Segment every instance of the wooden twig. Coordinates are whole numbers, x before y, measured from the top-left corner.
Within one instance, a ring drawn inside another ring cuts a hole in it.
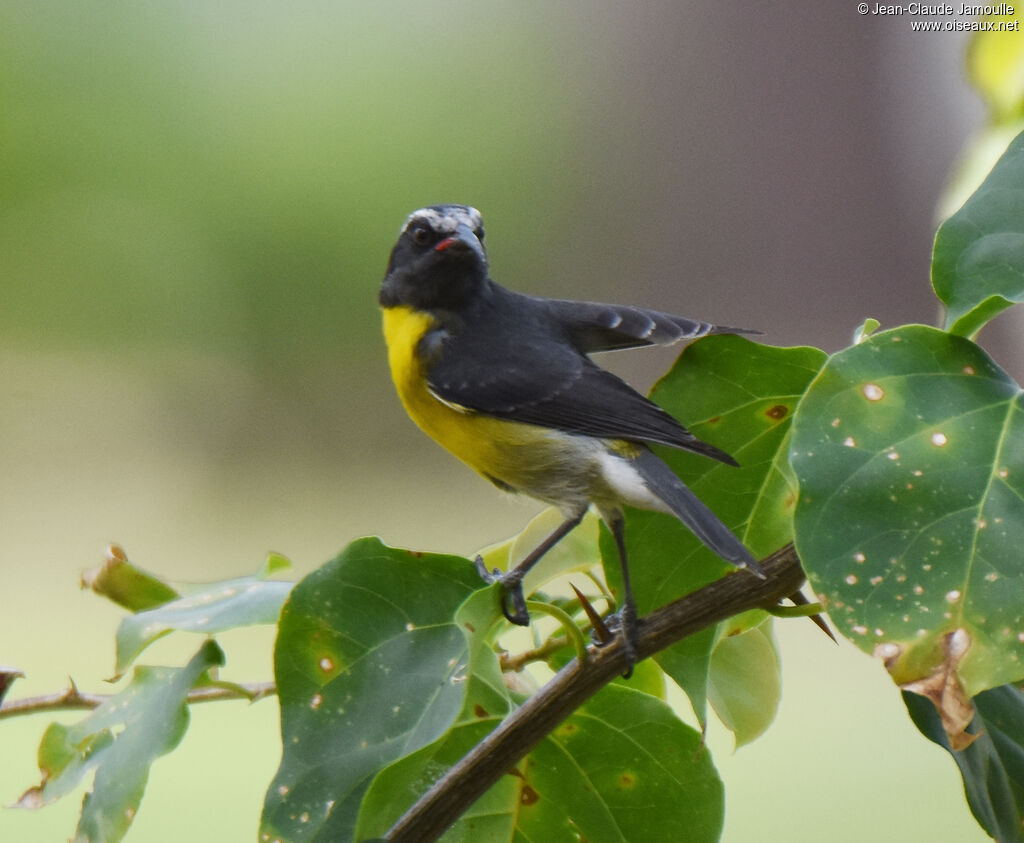
[[[0,719],[49,711],[85,709],[93,709],[101,705],[113,696],[109,694],[95,694],[82,692],[73,683],[66,690],[57,693],[8,701],[0,707]],[[277,692],[274,682],[238,683],[237,687],[215,685],[193,689],[186,697],[186,703],[191,704],[226,700],[245,699],[254,702]]]
[[[437,839],[470,806],[583,703],[628,667],[619,638],[603,648],[591,648],[591,658],[582,666],[574,659],[455,765],[402,816],[388,832],[385,839],[397,843],[428,843]],[[768,578],[763,581],[743,570],[729,575],[644,617],[638,626],[637,655],[642,659],[728,617],[754,608],[772,606],[798,590],[805,578],[793,546],[789,544],[761,562]]]

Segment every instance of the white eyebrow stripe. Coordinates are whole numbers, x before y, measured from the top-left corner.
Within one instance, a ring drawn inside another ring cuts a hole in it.
[[[400,233],[405,233],[413,223],[424,223],[437,233],[454,233],[460,224],[464,224],[474,230],[482,226],[482,217],[479,211],[471,207],[451,208],[446,213],[433,208],[424,208],[413,212],[406,220]]]

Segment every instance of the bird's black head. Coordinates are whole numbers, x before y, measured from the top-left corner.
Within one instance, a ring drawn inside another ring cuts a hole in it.
[[[386,276],[381,286],[379,299],[382,306],[410,305],[418,309],[457,309],[468,302],[483,289],[487,282],[487,257],[483,243],[484,233],[481,215],[475,208],[462,205],[436,205],[415,211],[407,219],[391,254]]]

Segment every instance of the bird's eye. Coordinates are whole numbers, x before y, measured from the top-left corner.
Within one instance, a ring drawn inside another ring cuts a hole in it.
[[[482,226],[475,228],[474,233],[477,238],[479,242],[483,242],[485,234],[484,230]]]
[[[422,246],[427,244],[430,240],[430,230],[422,226],[418,226],[412,230],[412,237],[415,243]]]

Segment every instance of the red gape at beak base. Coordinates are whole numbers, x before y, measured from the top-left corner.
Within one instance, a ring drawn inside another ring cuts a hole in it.
[[[436,252],[442,252],[447,249],[457,241],[457,237],[447,237],[436,244],[434,248]]]

